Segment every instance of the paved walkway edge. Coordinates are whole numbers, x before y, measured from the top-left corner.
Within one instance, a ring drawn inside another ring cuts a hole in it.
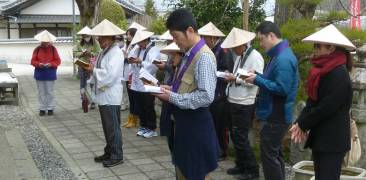
[[[32,118],[50,143],[66,162],[73,173],[78,180],[88,180],[87,176],[85,174],[79,167],[76,163],[64,149],[62,146],[53,135],[49,132],[47,128],[43,125],[38,116],[33,113],[32,112],[28,106],[24,106],[24,100],[22,97],[18,97],[20,98],[20,104],[25,110]]]

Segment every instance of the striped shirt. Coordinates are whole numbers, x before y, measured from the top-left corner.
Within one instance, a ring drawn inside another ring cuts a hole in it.
[[[198,88],[194,91],[190,93],[179,94],[173,92],[170,94],[169,101],[173,104],[177,106],[182,109],[197,109],[201,107],[207,107],[213,102],[215,93],[216,83],[217,79],[216,78],[216,64],[214,59],[213,61],[208,53],[203,53],[198,60],[194,68],[194,75]],[[185,54],[187,55],[182,58],[181,67],[185,64],[191,51],[190,51]]]

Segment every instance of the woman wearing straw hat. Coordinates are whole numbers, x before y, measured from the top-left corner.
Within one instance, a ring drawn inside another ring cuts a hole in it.
[[[129,58],[129,61],[131,65],[132,77],[131,89],[137,91],[137,103],[139,114],[140,123],[140,127],[137,132],[137,135],[146,138],[150,138],[155,137],[158,135],[155,130],[157,126],[156,125],[155,98],[155,97],[149,93],[145,92],[144,85],[142,81],[139,77],[141,68],[143,68],[149,73],[153,76],[156,76],[157,68],[152,62],[155,60],[160,59],[160,52],[158,48],[151,42],[150,37],[155,33],[147,31],[137,30],[135,35],[131,42],[132,45],[137,44],[138,46]]]
[[[53,115],[53,112],[56,105],[54,95],[54,85],[57,78],[56,71],[61,62],[57,49],[50,43],[55,41],[56,37],[47,31],[45,30],[38,34],[34,38],[42,43],[36,48],[33,52],[31,63],[35,68],[34,74],[34,78],[36,79],[38,91],[39,109],[39,115],[44,116],[47,110],[49,115]]]
[[[315,180],[339,180],[341,171],[342,162],[346,152],[350,150],[350,118],[349,113],[352,101],[352,90],[349,72],[352,67],[352,59],[349,52],[355,50],[355,46],[333,25],[330,25],[303,39],[303,42],[314,43],[314,55],[311,61],[313,66],[309,71],[307,82],[307,88],[308,98],[306,106],[290,130],[292,133],[292,139],[296,142],[301,142],[307,138],[305,148],[311,148],[314,164]]]
[[[90,35],[98,37],[98,41],[103,51],[98,55],[95,68],[93,64],[89,64],[87,70],[93,74],[93,78],[95,85],[95,101],[98,105],[101,117],[102,124],[105,137],[107,143],[104,149],[104,154],[94,158],[95,162],[102,162],[104,167],[111,167],[123,163],[122,138],[120,123],[120,108],[123,92],[123,84],[121,83],[123,66],[124,55],[115,42],[115,36],[118,35],[124,34],[125,32],[112,23],[105,19],[93,28]]]
[[[177,71],[177,67],[180,63],[184,53],[183,54],[184,51],[177,46],[176,43],[172,42],[172,43],[162,49],[161,50],[160,52],[165,54],[169,56],[169,59],[171,63],[169,64],[164,63],[166,65],[160,66],[158,65],[163,64],[163,63],[155,64],[159,67],[159,68],[164,67],[165,77],[164,83],[165,84],[160,86],[163,87],[165,85],[170,86],[172,84],[175,72]],[[163,136],[167,136],[168,144],[169,148],[172,153],[173,149],[173,137],[174,132],[173,130],[174,124],[173,126],[173,121],[169,112],[171,107],[169,103],[167,102],[163,102],[160,117],[160,135]]]
[[[131,70],[131,66],[128,62],[128,57],[133,55],[132,54],[138,46],[134,44],[132,46],[131,42],[137,30],[136,28],[129,28],[126,32],[126,43],[125,48],[123,51],[125,56],[124,67],[124,79],[126,82],[126,86],[128,95],[129,107],[129,114],[126,123],[121,126],[128,128],[137,127],[138,121],[138,111],[137,98],[136,91],[132,90],[129,86],[131,82],[132,73]]]
[[[214,101],[210,106],[210,111],[213,117],[214,122],[217,136],[220,146],[220,160],[225,160],[227,156],[228,142],[228,120],[226,110],[227,112],[227,104],[226,95],[225,91],[227,86],[227,83],[224,78],[218,77],[216,85]],[[226,71],[231,72],[233,68],[233,55],[230,51],[224,50],[221,46],[223,40],[221,38],[226,36],[211,22],[209,23],[199,29],[198,28],[198,33],[205,41],[207,45],[215,54],[217,67],[217,71],[224,72]]]
[[[255,109],[255,101],[258,90],[258,87],[252,84],[246,83],[243,79],[239,78],[239,70],[253,70],[259,73],[263,73],[264,62],[263,58],[257,50],[249,46],[249,44],[255,37],[255,33],[236,28],[234,27],[221,45],[222,48],[231,48],[237,56],[232,73],[227,72],[224,79],[229,82],[226,90],[228,102],[228,118],[230,122],[230,133],[232,141],[234,145],[236,156],[235,167],[228,169],[227,173],[231,175],[241,174],[240,180],[251,180],[259,177],[259,168],[253,151],[250,145],[248,136],[250,128],[251,128]]]
[[[98,44],[94,42],[94,41],[90,35],[91,29],[86,26],[76,34],[81,35],[81,39],[75,50],[75,56],[80,60],[86,63],[90,63],[91,59],[96,57],[96,55],[100,52],[100,48]],[[79,70],[80,86],[80,90],[85,89],[87,86],[87,80],[88,80],[90,76],[88,72],[84,69],[80,67],[79,66],[78,72]],[[83,106],[86,97],[85,97],[84,93],[81,92],[82,106]],[[92,102],[90,108],[93,109],[95,108],[95,104],[96,103]]]

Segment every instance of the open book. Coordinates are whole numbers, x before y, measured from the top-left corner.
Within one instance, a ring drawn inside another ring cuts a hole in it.
[[[87,68],[89,65],[89,63],[87,63],[81,60],[78,59],[73,63],[83,68]]]
[[[162,93],[159,86],[144,85],[145,91],[145,92],[156,93]]]
[[[250,76],[249,72],[247,70],[240,68],[237,70],[237,75],[238,73],[239,78],[244,79]]]
[[[143,68],[141,68],[139,72],[139,79],[141,79],[145,85],[149,85],[156,86],[158,85],[158,80],[147,71]]]

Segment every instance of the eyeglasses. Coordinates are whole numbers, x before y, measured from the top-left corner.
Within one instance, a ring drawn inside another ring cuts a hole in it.
[[[315,44],[313,45],[314,49],[320,49],[321,48],[321,44]]]

